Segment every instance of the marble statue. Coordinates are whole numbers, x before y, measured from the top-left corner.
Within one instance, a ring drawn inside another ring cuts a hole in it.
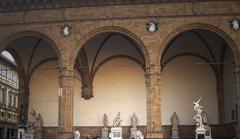
[[[177,128],[179,123],[179,119],[177,114],[175,113],[177,112],[174,112],[171,118],[172,129],[173,128]]]
[[[36,129],[38,130],[42,130],[42,120],[43,122],[41,115],[42,114],[38,114],[38,116],[36,118]]]
[[[38,128],[37,127],[36,122],[37,115],[35,111],[36,110],[32,110],[30,113],[29,119],[27,124],[27,128],[31,130],[34,129]]]
[[[137,138],[135,139],[144,139],[144,135],[142,135],[142,132],[138,130],[136,134],[137,134]]]
[[[107,128],[108,124],[108,119],[106,114],[104,112],[103,121],[104,128]]]
[[[200,106],[199,103],[201,99],[200,97],[199,100],[197,102],[193,102],[194,104],[194,110],[196,111],[196,115],[192,118],[194,119],[196,123],[197,129],[200,129],[204,130],[205,128],[204,127],[202,114],[203,112],[202,108],[204,107],[202,106]]]
[[[120,127],[122,122],[122,121],[120,117],[120,112],[118,112],[117,116],[114,118],[113,123],[113,127]]]
[[[133,113],[133,115],[131,117],[131,122],[132,128],[137,128],[138,123],[138,119],[135,113]]]
[[[172,134],[171,139],[179,139],[179,132],[178,127],[179,121],[178,114],[177,116],[176,112],[174,112],[171,118],[172,130]]]
[[[80,139],[80,134],[79,130],[75,130],[74,135],[74,139]]]

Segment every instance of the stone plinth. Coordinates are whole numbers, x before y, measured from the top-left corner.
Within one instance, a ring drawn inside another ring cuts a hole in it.
[[[209,126],[204,127],[206,128],[205,137],[205,139],[212,139],[211,134],[211,127]]]
[[[25,134],[25,129],[23,128],[19,128],[18,131],[18,139],[26,139],[25,136],[26,132]]]
[[[202,127],[200,127],[195,130],[196,134],[196,139],[206,139],[206,134],[205,136],[206,130],[206,129]]]
[[[122,128],[120,127],[114,127],[112,128],[111,128],[109,136],[111,139],[122,139]]]
[[[178,128],[172,128],[172,134],[171,139],[179,139],[179,133],[178,130],[179,132]]]
[[[25,132],[25,139],[42,139],[42,131],[40,130],[30,130],[29,132],[28,130],[26,134]]]
[[[102,128],[102,139],[109,139],[109,135],[108,130],[109,132],[108,128]]]
[[[130,129],[131,133],[131,138],[132,138],[136,139],[137,137],[137,128],[132,128]]]

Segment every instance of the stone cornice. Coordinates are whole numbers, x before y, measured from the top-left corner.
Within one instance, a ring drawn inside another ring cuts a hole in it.
[[[151,4],[145,4],[127,5],[121,6],[117,5],[109,6],[84,7],[66,8],[53,8],[38,10],[34,9],[29,11],[29,10],[14,12],[0,12],[0,24],[3,25],[21,24],[36,23],[45,23],[77,21],[93,20],[97,20],[128,19],[144,19],[149,18],[153,19],[157,18],[170,17],[174,18],[179,17],[183,17],[210,16],[236,16],[240,15],[240,8],[237,4],[240,2],[228,0],[230,1],[219,1],[191,2],[178,2]]]
[[[136,0],[138,1],[132,0],[1,0],[0,3],[0,12],[5,12],[24,11],[30,10],[49,9],[64,8],[81,7],[85,7],[104,6],[125,5],[129,5],[134,4],[134,5],[139,4],[146,4],[163,3],[182,2],[191,2],[206,1],[210,1],[208,0],[173,0],[175,1],[169,0]],[[230,1],[228,0],[210,0],[213,1]]]

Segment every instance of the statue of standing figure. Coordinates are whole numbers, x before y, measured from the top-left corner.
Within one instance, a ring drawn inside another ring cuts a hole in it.
[[[178,128],[179,121],[178,114],[177,116],[176,112],[174,112],[171,118],[172,129],[173,128]]]
[[[108,124],[108,119],[106,113],[104,113],[103,120],[104,129],[105,128],[107,128]]]
[[[113,127],[120,127],[122,122],[122,121],[120,117],[120,112],[118,112],[117,116],[114,118],[113,123]]]
[[[26,119],[25,121],[26,117],[26,105],[22,104],[21,103],[19,110],[19,119],[18,117],[19,121],[19,127],[21,128],[26,126]]]
[[[137,128],[138,123],[138,119],[135,113],[133,113],[133,115],[131,117],[131,122],[132,128]]]
[[[41,114],[37,114],[39,115],[36,117],[36,129],[38,130],[42,130],[42,119]]]

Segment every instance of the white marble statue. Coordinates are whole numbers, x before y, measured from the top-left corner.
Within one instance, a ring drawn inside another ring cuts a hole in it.
[[[132,128],[137,128],[138,123],[138,119],[135,113],[133,113],[133,115],[131,117],[131,122]]]
[[[107,128],[108,124],[108,119],[106,114],[104,112],[103,121],[104,128]]]
[[[144,139],[144,135],[142,135],[142,132],[138,130],[136,134],[137,134],[137,138],[135,139]]]
[[[35,110],[32,109],[31,113],[30,111],[29,119],[27,124],[27,128],[31,130],[36,129],[37,126],[36,125],[37,112],[36,114]]]
[[[80,134],[79,130],[75,130],[74,135],[74,139],[80,139]]]
[[[202,106],[200,106],[199,103],[201,99],[200,97],[199,100],[197,102],[193,102],[194,104],[194,110],[196,111],[196,115],[192,118],[194,119],[196,123],[197,129],[204,130],[205,128],[204,127],[202,114],[203,112],[202,108],[204,107]]]
[[[42,130],[42,124],[43,120],[42,119],[41,114],[37,114],[39,115],[36,117],[36,129],[38,130]]]
[[[171,118],[172,129],[173,128],[178,128],[179,121],[178,114],[177,116],[176,112],[174,112]]]
[[[42,124],[43,120],[42,119],[41,114],[37,114],[36,111],[32,109],[32,111],[30,113],[28,123],[27,122],[27,127],[28,131],[38,130],[41,131],[42,129]]]
[[[122,121],[120,117],[120,112],[118,112],[117,116],[114,118],[113,123],[113,127],[120,127],[122,122]]]

